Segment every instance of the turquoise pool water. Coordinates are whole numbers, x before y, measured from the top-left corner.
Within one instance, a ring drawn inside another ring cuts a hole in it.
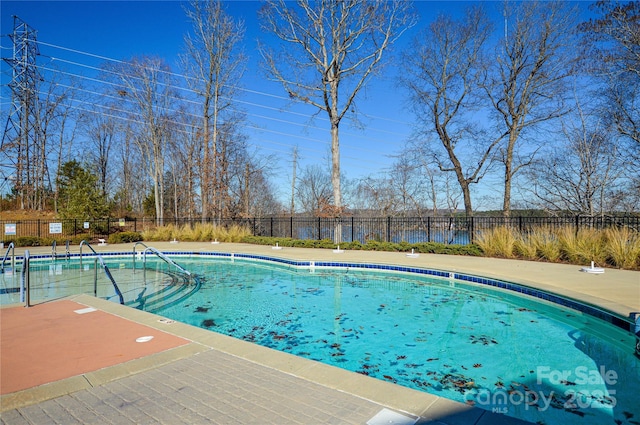
[[[158,311],[161,315],[248,341],[412,388],[539,423],[587,424],[630,423],[640,419],[637,390],[640,386],[640,362],[633,354],[633,338],[631,334],[578,312],[476,285],[422,276],[354,270],[321,270],[295,269],[246,261],[181,260],[181,265],[207,277],[201,289],[186,301]]]
[[[640,360],[633,355],[633,334],[577,311],[507,291],[455,280],[403,273],[342,269],[301,268],[242,260],[177,257],[176,262],[204,278],[199,290],[183,300],[168,299],[165,307],[155,306],[153,311],[160,315],[299,356],[512,416],[543,424],[640,424],[638,393],[640,386]],[[128,259],[108,259],[110,266],[125,275],[130,272]],[[129,289],[123,289],[129,300],[140,297],[141,291],[132,278]],[[158,277],[147,293],[157,292],[168,284]],[[159,273],[171,267],[151,261],[146,265]],[[109,287],[105,284],[103,296],[109,297]]]

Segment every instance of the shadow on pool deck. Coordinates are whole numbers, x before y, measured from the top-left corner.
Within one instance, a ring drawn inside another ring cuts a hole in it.
[[[316,362],[180,323],[167,323],[158,316],[85,295],[80,295],[27,308],[15,307],[1,309],[1,422],[14,424],[66,422],[85,423],[292,423],[365,424],[384,408],[403,413],[406,423],[481,424],[522,423],[518,420]],[[475,273],[533,283],[567,292],[614,310],[640,310],[640,273],[613,271],[612,285],[607,284],[608,292],[597,289],[607,280],[588,282],[596,276],[572,276],[575,266],[549,265],[552,270],[543,270],[545,265],[482,259],[422,255],[414,265]],[[288,249],[276,252],[267,247],[236,244],[180,244],[180,250],[244,252],[291,258],[322,259],[331,258],[331,250]],[[405,264],[412,260],[400,254],[349,252],[339,260]],[[131,251],[132,244],[99,248],[111,251]],[[159,249],[177,251],[179,246],[153,243]],[[539,273],[518,280],[513,276],[540,269]],[[154,336],[149,342],[135,342],[141,336]],[[579,287],[586,287],[589,293],[582,294]],[[97,311],[84,310],[88,306]]]

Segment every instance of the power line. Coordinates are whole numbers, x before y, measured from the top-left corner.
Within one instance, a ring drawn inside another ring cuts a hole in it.
[[[139,115],[123,109],[70,97],[69,101],[76,106],[68,106],[83,111],[100,114],[104,116],[140,124],[144,123],[135,119]],[[251,124],[246,124],[245,128],[260,133],[269,133],[290,138],[294,138],[329,146],[328,141],[289,132],[280,131]],[[45,66],[33,64],[35,68],[52,73],[85,80],[100,85],[108,85],[120,88],[119,84],[100,78],[95,78]],[[250,112],[246,114],[250,117],[291,126],[301,127],[315,131],[328,132],[326,128]],[[284,114],[312,119],[311,115],[295,111],[283,111],[283,109],[264,104],[222,97],[227,100],[257,108],[261,108]],[[122,76],[122,73],[54,56],[42,55],[55,61],[97,72],[105,73]],[[38,44],[103,60],[120,64],[127,64],[127,62],[99,55],[40,41],[32,40]],[[57,85],[93,95],[109,98],[120,101],[132,101],[131,99],[57,83]],[[289,98],[268,93],[262,91],[247,89],[237,86],[227,86],[233,89],[289,102]],[[367,135],[355,134],[347,132],[341,132],[342,136],[361,138],[371,141],[377,141],[383,143],[388,143],[387,139],[383,140]],[[170,83],[163,83],[164,86],[189,93],[198,94],[195,90]],[[362,151],[376,154],[369,148],[361,148],[347,145],[343,142],[343,149]],[[165,70],[158,71],[185,80],[194,79],[185,75]],[[369,131],[388,133],[397,137],[405,137],[391,131],[368,127]],[[259,142],[291,147],[292,145],[276,142],[258,137]],[[184,122],[170,121],[174,124],[187,128],[196,129],[195,125]],[[195,104],[200,104],[188,98],[172,96],[180,101]],[[342,155],[343,159],[358,161],[359,158]],[[99,110],[90,110],[77,105],[88,105]],[[384,117],[374,117],[385,121],[398,122]],[[303,147],[303,150],[316,153],[320,151]],[[245,111],[232,108],[229,110],[245,114]],[[327,122],[328,118],[319,117],[312,118]],[[198,115],[187,113],[188,116],[202,118]],[[112,113],[114,112],[128,115],[125,117]],[[135,76],[127,75],[131,78],[141,78]],[[178,112],[170,109],[166,112]],[[107,109],[108,113],[103,110]]]
[[[329,130],[324,128],[271,117],[253,113],[248,113],[247,115],[266,120],[273,121],[306,128],[323,132],[328,132]],[[70,76],[116,87],[120,87],[119,84],[111,82],[105,80],[101,80],[85,76],[51,68],[40,65],[36,65],[37,68]],[[382,143],[388,143],[388,140],[383,140],[366,136],[347,132],[343,132],[342,135],[345,136],[361,138],[371,141],[376,141]],[[184,102],[195,104],[200,104],[196,101],[189,99],[170,96],[172,98]],[[280,132],[279,134],[291,137],[303,138],[305,137],[290,133]],[[123,98],[105,94],[99,94],[99,95],[121,100]],[[194,92],[193,90],[177,86],[171,86],[179,89]],[[361,151],[377,153],[369,148],[362,148]],[[244,111],[232,108],[229,108],[233,111],[240,113],[244,113]],[[248,126],[249,128],[265,130],[263,128],[254,126]],[[316,139],[307,138],[308,140],[327,143]],[[85,89],[74,88],[75,90],[86,91]],[[189,115],[200,118],[199,116],[190,113]],[[128,102],[133,100],[125,98]],[[177,111],[169,109],[168,111]],[[261,104],[257,106],[263,107]],[[90,92],[95,94],[97,92]],[[224,98],[228,100],[232,99]]]
[[[55,48],[93,57],[107,61],[121,64],[125,64],[128,62],[120,60],[75,49],[65,47],[41,41],[34,40],[36,43],[50,47]],[[272,94],[257,90],[249,89],[239,86],[235,86],[225,85],[233,90],[245,91],[245,92],[278,99],[288,101],[292,100],[288,97]],[[381,120],[398,123],[405,125],[410,125],[410,123],[383,117],[366,114],[363,115],[373,119]],[[186,80],[193,80],[197,78],[174,72],[171,71],[161,70],[162,72],[175,77],[179,77]]]

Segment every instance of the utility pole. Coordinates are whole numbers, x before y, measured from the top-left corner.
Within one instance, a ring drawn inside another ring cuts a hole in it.
[[[13,53],[11,58],[2,59],[12,67],[12,80],[8,86],[11,90],[11,96],[12,100],[0,146],[0,169],[3,174],[13,174],[14,188],[20,197],[20,208],[32,207],[29,194],[34,191],[30,162],[36,158],[29,158],[35,147],[35,132],[37,93],[37,82],[39,78],[36,66],[36,57],[39,53],[36,41],[36,31],[17,16],[13,16],[14,20],[13,33],[8,35],[13,44]]]

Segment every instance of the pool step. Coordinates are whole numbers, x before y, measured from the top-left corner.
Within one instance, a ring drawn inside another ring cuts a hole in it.
[[[125,302],[126,305],[146,311],[154,313],[182,301],[190,296],[200,288],[200,279],[197,277],[190,277],[184,274],[171,271],[161,271],[166,277],[160,284],[154,285],[154,288],[160,288],[149,294],[145,294],[143,289],[136,298]]]

